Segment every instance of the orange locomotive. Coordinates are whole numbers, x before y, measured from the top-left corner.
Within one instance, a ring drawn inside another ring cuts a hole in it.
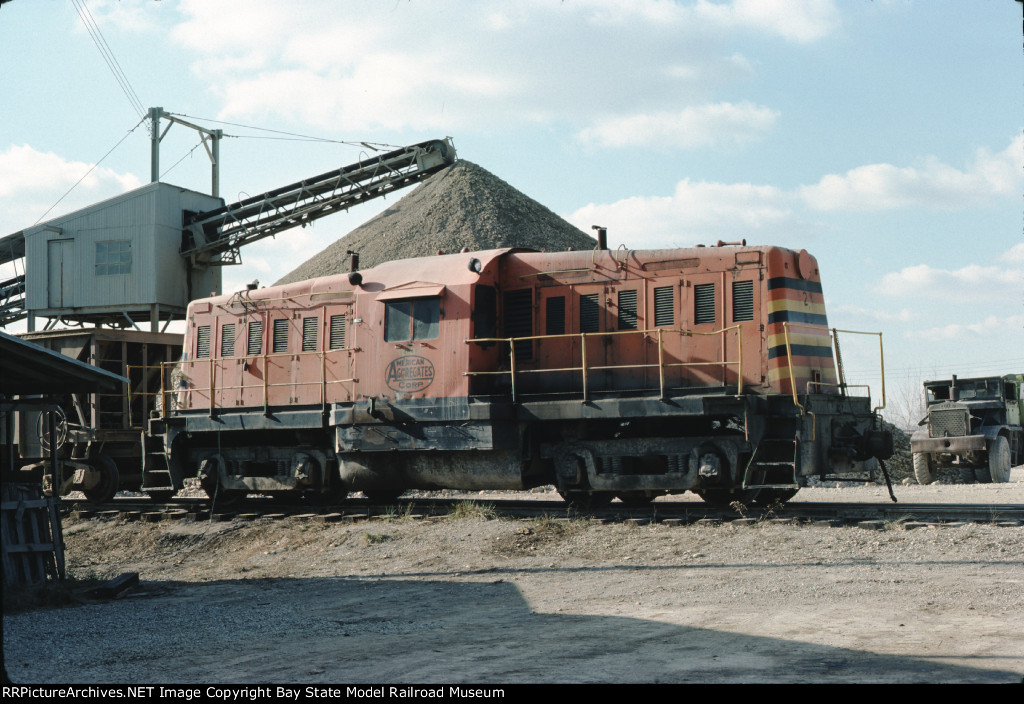
[[[213,496],[297,491],[332,500],[359,489],[373,497],[390,498],[407,489],[519,489],[553,483],[565,499],[583,506],[619,499],[640,504],[658,495],[693,490],[710,501],[767,501],[790,498],[808,476],[863,475],[877,459],[888,459],[893,445],[866,397],[850,395],[833,358],[816,260],[804,251],[746,246],[641,251],[541,252],[506,249],[389,262],[367,270],[200,300],[190,305],[183,353],[160,417],[151,420],[143,488],[154,492],[180,488],[185,477],[197,477]]]

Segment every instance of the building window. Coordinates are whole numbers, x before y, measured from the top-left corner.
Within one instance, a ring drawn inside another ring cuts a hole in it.
[[[387,302],[385,310],[385,341],[402,341],[432,339],[439,337],[440,297],[405,300],[401,301]]]
[[[111,275],[131,273],[131,244],[129,240],[96,242],[96,256],[95,263],[97,275]]]

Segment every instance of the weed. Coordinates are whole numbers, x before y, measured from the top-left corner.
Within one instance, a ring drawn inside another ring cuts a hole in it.
[[[373,533],[366,531],[363,536],[364,542],[368,545],[383,543],[393,539],[391,535],[383,533]]]
[[[487,520],[491,520],[497,517],[493,504],[483,503],[479,503],[472,501],[460,501],[453,505],[449,516],[456,519],[467,518],[482,518]]]
[[[384,514],[381,518],[386,521],[398,521],[411,519],[413,512],[413,505],[410,503],[403,505],[386,505]]]

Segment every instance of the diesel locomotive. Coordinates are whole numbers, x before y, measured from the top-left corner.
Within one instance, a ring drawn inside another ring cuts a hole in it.
[[[660,495],[694,491],[709,502],[768,502],[789,499],[808,478],[863,477],[892,454],[892,435],[884,429],[869,397],[853,393],[845,381],[835,331],[828,328],[817,261],[804,250],[721,244],[687,249],[543,252],[503,249],[392,261],[368,269],[193,301],[188,309],[182,359],[166,372],[162,400],[148,427],[142,488],[157,495],[179,489],[186,478],[197,478],[215,501],[251,494],[301,493],[315,500],[338,501],[354,490],[384,500],[411,489],[515,490],[553,484],[567,501],[586,508],[614,500],[640,505]]]

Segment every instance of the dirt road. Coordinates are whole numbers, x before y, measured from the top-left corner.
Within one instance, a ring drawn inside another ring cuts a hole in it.
[[[446,518],[416,519],[400,515],[356,524],[326,524],[303,519],[157,524],[69,521],[65,527],[71,573],[80,577],[140,572],[141,587],[120,601],[4,615],[4,654],[8,675],[16,682],[234,683],[797,682],[1021,682],[1024,672],[1024,527],[967,525],[908,529],[896,521],[883,530],[792,525],[777,522],[682,526],[613,524],[559,518],[509,520],[462,508]],[[1024,504],[1024,483],[971,487],[973,501]],[[901,501],[959,499],[963,486],[900,488]],[[884,501],[884,489],[803,490],[797,499],[818,500],[827,494]]]

